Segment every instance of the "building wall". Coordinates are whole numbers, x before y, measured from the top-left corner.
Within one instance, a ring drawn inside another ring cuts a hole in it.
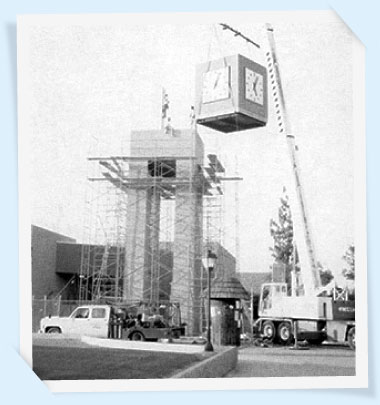
[[[222,278],[227,278],[236,275],[236,258],[226,249],[222,245],[218,243],[214,243],[212,246],[212,250],[216,253],[217,257],[215,265],[215,277]]]
[[[75,239],[66,236],[34,225],[32,225],[31,231],[32,235],[31,240],[32,284],[32,294],[35,299],[41,299],[45,296],[52,298],[59,293],[61,289],[65,286],[72,276],[72,275],[56,274],[56,260],[57,242],[62,241],[75,243]]]
[[[80,272],[81,264],[82,251],[83,245],[81,244],[59,240],[56,245],[56,265],[55,270],[58,274],[62,276],[65,274],[73,275],[75,274],[79,276]]]

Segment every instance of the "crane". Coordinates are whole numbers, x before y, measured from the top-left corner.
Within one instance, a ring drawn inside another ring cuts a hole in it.
[[[305,292],[308,293],[318,292],[318,290],[321,286],[321,282],[317,264],[315,250],[309,220],[301,177],[300,168],[297,155],[298,150],[288,117],[281,79],[279,65],[275,45],[273,29],[270,24],[266,24],[267,35],[269,44],[269,49],[266,53],[266,59],[268,72],[272,93],[277,121],[280,133],[285,135],[290,159],[292,172],[294,176],[295,188],[297,196],[300,220],[303,228],[304,240],[306,244],[307,254],[309,265],[309,273],[311,278],[305,287]],[[303,269],[303,274],[305,274],[306,269]]]
[[[268,283],[262,285],[259,304],[259,318],[255,323],[255,329],[270,340],[276,340],[281,343],[287,343],[294,338],[306,339],[312,343],[320,343],[327,339],[349,344],[351,348],[355,348],[355,302],[346,300],[339,300],[334,296],[322,295],[321,282],[306,205],[297,153],[298,151],[287,113],[275,43],[273,27],[266,23],[265,28],[268,40],[268,49],[265,54],[270,85],[279,132],[285,137],[289,154],[294,183],[298,209],[297,210],[296,221],[292,221],[294,227],[301,223],[302,230],[297,234],[303,234],[298,242],[305,242],[308,263],[301,263],[301,272],[305,292],[303,296],[297,296],[292,288],[292,296],[288,295],[286,283]],[[258,47],[256,43],[226,24],[221,24],[223,29],[232,31],[236,35]]]
[[[321,284],[311,229],[308,216],[297,153],[298,149],[296,145],[295,137],[292,131],[286,107],[275,43],[274,36],[274,30],[270,24],[266,24],[265,29],[269,46],[265,54],[270,88],[272,91],[272,96],[278,127],[280,134],[285,136],[290,159],[298,205],[296,218],[294,222],[301,225],[303,237],[302,240],[306,243],[307,259],[308,263],[303,266],[303,277],[305,294],[312,295],[318,294]],[[241,38],[257,48],[261,48],[260,45],[237,30],[225,23],[221,23],[223,30],[229,30],[236,36]],[[291,207],[295,210],[295,207]]]

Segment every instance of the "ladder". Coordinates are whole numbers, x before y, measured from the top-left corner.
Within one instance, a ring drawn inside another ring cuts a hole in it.
[[[108,259],[110,250],[110,246],[109,242],[107,242],[104,248],[104,250],[100,267],[93,281],[94,285],[93,286],[93,291],[92,295],[93,299],[97,300],[101,298],[103,291],[102,287],[105,287],[102,285],[107,275],[107,271]]]

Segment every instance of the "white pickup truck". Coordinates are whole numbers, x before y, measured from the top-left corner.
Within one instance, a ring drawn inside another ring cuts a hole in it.
[[[181,328],[177,327],[171,327],[164,321],[160,318],[151,317],[146,321],[138,321],[137,318],[127,323],[123,316],[126,313],[108,305],[84,305],[76,308],[69,317],[63,317],[51,316],[42,318],[40,322],[40,328],[39,333],[59,333],[75,335],[83,335],[101,338],[114,338],[136,340],[142,341],[147,340],[156,341],[160,339],[168,339],[174,337],[179,337]]]
[[[109,335],[111,312],[111,307],[107,305],[87,305],[76,308],[69,317],[63,317],[51,316],[42,318],[40,322],[40,333],[58,333],[83,335],[107,338]]]

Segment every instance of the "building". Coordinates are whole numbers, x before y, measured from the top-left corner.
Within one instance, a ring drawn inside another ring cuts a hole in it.
[[[34,225],[32,225],[32,294],[35,299],[42,299],[45,297],[49,299],[55,298],[60,294],[62,299],[71,300],[78,300],[79,296],[79,278],[81,266],[82,251],[85,245],[76,243],[75,239],[51,231]],[[160,301],[169,301],[171,298],[171,289],[173,266],[173,244],[169,242],[163,242],[160,247],[160,265],[165,271],[167,275],[160,280]],[[212,243],[211,248],[217,255],[214,278],[235,274],[236,263],[234,256],[223,247],[216,243]],[[111,274],[115,272],[115,263],[113,259],[115,247],[112,247],[109,256],[109,262],[108,267]],[[120,256],[122,262],[124,262],[124,251]],[[205,278],[205,268],[202,270]]]
[[[51,299],[61,294],[64,299],[76,299],[77,295],[75,290],[71,288],[65,288],[72,278],[72,274],[65,272],[57,271],[58,250],[57,248],[60,243],[65,243],[75,247],[75,239],[69,237],[34,225],[31,226],[31,255],[32,277],[32,296],[36,299],[43,299],[44,297]]]
[[[37,226],[32,225],[32,292],[34,300],[33,316],[34,320],[34,330],[37,330],[39,319],[47,313],[57,314],[57,301],[65,301],[70,300],[75,301],[74,306],[78,302],[80,286],[80,280],[83,252],[87,245],[76,243],[75,239]],[[158,281],[159,292],[159,302],[178,302],[173,297],[172,290],[174,267],[173,242],[161,242],[159,253],[159,273],[163,275]],[[218,243],[207,244],[207,249],[212,249],[217,255],[217,261],[212,278],[222,278],[226,276],[235,274],[236,262],[234,256]],[[106,276],[110,278],[110,283],[114,284],[114,276],[118,266],[116,260],[116,256],[122,265],[125,263],[125,250],[120,252],[116,246],[109,246],[106,265],[107,271]],[[204,318],[204,304],[202,300],[202,291],[207,285],[207,274],[202,265],[201,270],[200,313],[200,324]],[[106,246],[96,245],[97,251],[106,251]],[[91,261],[95,261],[96,257],[92,255]],[[103,262],[98,262],[97,266],[101,267]],[[203,249],[206,256],[206,244]],[[128,302],[134,301],[130,298]]]

